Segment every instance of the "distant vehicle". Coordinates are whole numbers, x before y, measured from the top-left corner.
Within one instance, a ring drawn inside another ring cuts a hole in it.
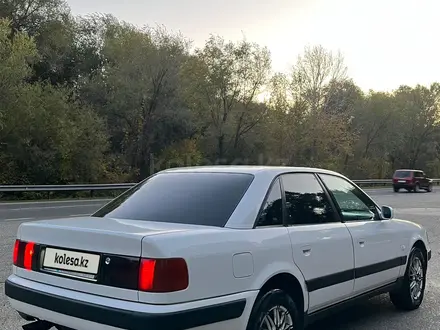
[[[176,168],[159,172],[128,190],[89,217],[46,220],[24,223],[19,226],[13,256],[12,273],[5,282],[5,293],[11,304],[26,320],[36,322],[25,326],[34,329],[114,330],[119,329],[142,330],[261,330],[276,329],[303,330],[306,325],[343,307],[386,292],[397,309],[415,310],[422,304],[431,252],[426,229],[409,221],[394,219],[392,207],[378,205],[361,189],[346,177],[331,171],[309,168],[248,166],[213,166],[208,167]]]
[[[394,192],[399,192],[400,189],[404,189],[410,192],[419,192],[421,189],[430,192],[432,191],[432,185],[433,187],[432,179],[428,178],[424,172],[420,170],[408,169],[400,169],[396,170],[393,176],[393,188]]]

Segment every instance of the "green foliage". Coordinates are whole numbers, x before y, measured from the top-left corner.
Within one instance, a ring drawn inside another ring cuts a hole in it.
[[[197,140],[193,139],[185,139],[174,143],[169,146],[161,152],[155,162],[154,166],[156,171],[174,167],[185,166],[194,166],[203,165],[203,156],[201,153],[197,144]]]
[[[320,46],[306,47],[289,73],[272,73],[269,50],[245,39],[234,43],[212,35],[203,47],[192,50],[187,39],[160,26],[141,28],[119,21],[111,15],[95,15],[74,18],[64,0],[0,0],[0,184],[31,184],[136,181],[167,167],[215,164],[240,164],[283,165],[322,167],[342,172],[354,178],[387,178],[399,166],[425,169],[432,176],[440,176],[440,127],[439,120],[440,84],[435,83],[430,86],[402,86],[390,93],[372,91],[365,93],[349,78],[343,57]]]
[[[0,132],[0,142],[1,150],[0,163],[2,170],[0,174],[2,183],[48,183],[89,181],[98,181],[102,172],[102,158],[107,146],[107,137],[102,121],[95,112],[82,106],[70,97],[71,91],[63,87],[56,87],[46,83],[34,84],[26,83],[26,79],[32,74],[29,60],[35,59],[37,54],[34,40],[21,31],[10,37],[10,22],[3,20],[0,24],[0,40],[1,50],[0,61],[7,64],[0,67],[0,94],[2,98],[0,109],[2,117],[2,128]]]
[[[216,36],[210,36],[204,48],[196,50],[195,56],[189,59],[182,71],[182,76],[184,80],[183,95],[192,109],[201,120],[206,137],[211,140],[210,152],[205,152],[215,157],[221,162],[231,158],[231,155],[237,155],[240,143],[248,132],[252,129],[264,118],[266,107],[259,105],[256,101],[263,88],[268,81],[271,66],[270,53],[266,48],[262,48],[258,45],[244,40],[238,43],[226,42],[223,38]]]

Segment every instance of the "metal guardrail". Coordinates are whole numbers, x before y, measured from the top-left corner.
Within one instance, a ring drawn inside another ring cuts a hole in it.
[[[362,187],[369,186],[373,187],[376,186],[391,186],[392,184],[392,179],[367,179],[365,180],[351,180],[354,182],[358,185]],[[440,179],[438,178],[436,179],[431,179],[434,185],[440,185]]]
[[[110,190],[125,190],[130,188],[136,184],[134,183],[118,183],[116,184],[82,184],[60,185],[0,185],[0,192],[39,192],[62,191],[87,191]]]
[[[101,191],[105,190],[109,191],[114,190],[126,190],[130,188],[136,184],[134,183],[117,183],[115,184],[82,184],[60,185],[0,185],[0,192],[41,192],[64,191]],[[393,183],[391,179],[367,179],[365,180],[352,180],[357,184],[362,187],[389,186]],[[440,179],[432,179],[434,185],[440,185]]]

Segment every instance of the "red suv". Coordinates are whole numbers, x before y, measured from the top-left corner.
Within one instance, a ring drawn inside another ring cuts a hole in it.
[[[424,172],[419,170],[404,169],[396,170],[393,176],[393,186],[394,192],[398,192],[401,188],[405,189],[409,192],[418,192],[422,189],[431,192],[432,190],[432,180],[426,176]]]

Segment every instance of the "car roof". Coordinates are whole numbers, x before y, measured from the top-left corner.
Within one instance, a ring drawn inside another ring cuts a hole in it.
[[[251,174],[255,176],[260,175],[266,175],[277,176],[281,174],[287,173],[298,172],[315,172],[331,174],[342,176],[341,174],[333,171],[319,168],[305,167],[276,166],[247,165],[216,165],[214,166],[202,166],[182,167],[178,167],[164,170],[158,173],[169,173],[174,172],[181,173],[185,172],[214,173],[234,173]]]

